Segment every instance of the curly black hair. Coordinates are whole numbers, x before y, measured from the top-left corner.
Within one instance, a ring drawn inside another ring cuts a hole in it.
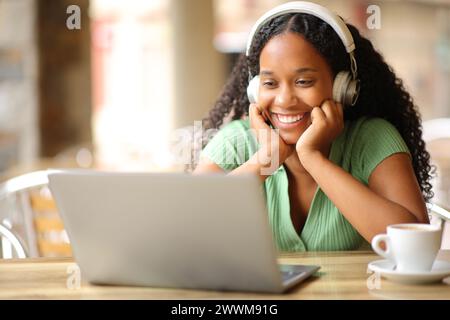
[[[428,200],[433,197],[432,186],[430,182],[432,170],[429,153],[425,150],[425,143],[422,138],[422,128],[420,116],[411,96],[406,90],[401,79],[396,76],[392,68],[385,61],[382,55],[376,51],[371,42],[360,34],[356,27],[347,23],[354,40],[356,48],[355,53],[358,69],[358,76],[361,85],[359,97],[355,106],[344,110],[344,116],[346,120],[354,120],[363,116],[384,118],[395,126],[405,141],[411,153],[414,171],[419,183],[424,199]],[[241,54],[217,101],[203,122],[204,129],[220,128],[227,116],[232,120],[237,120],[248,114],[249,101],[246,93],[246,89],[249,81],[249,69],[253,76],[259,74],[259,56],[266,43],[274,36],[288,32],[294,32],[301,35],[314,46],[330,66],[334,77],[339,71],[350,71],[350,59],[340,38],[330,25],[315,16],[300,13],[282,15],[271,20],[265,24],[255,36],[251,45],[249,57]]]

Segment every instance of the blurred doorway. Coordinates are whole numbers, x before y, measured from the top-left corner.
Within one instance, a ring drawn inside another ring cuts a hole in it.
[[[173,99],[172,94],[172,58],[169,16],[169,0],[135,1],[118,1],[92,0],[90,10],[92,29],[92,49],[93,111],[92,120],[94,141],[99,165],[106,169],[142,170],[162,167],[167,160],[165,143],[169,136]]]

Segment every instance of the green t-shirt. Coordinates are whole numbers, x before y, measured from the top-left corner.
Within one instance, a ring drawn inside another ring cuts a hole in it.
[[[264,187],[269,217],[273,235],[278,251],[323,251],[368,249],[369,245],[365,240],[340,212],[320,188],[317,188],[309,210],[307,218],[300,235],[295,230],[291,220],[288,187],[288,179],[284,166],[280,166],[272,175],[265,180]],[[347,121],[343,131],[332,144],[329,157],[331,161],[342,168],[367,186],[370,175],[377,165],[390,155],[401,152],[409,154],[409,150],[401,136],[394,126],[386,120],[379,118],[369,118],[364,117],[352,122]],[[257,151],[259,146],[250,130],[249,119],[232,121],[220,130],[207,145],[202,152],[202,156],[206,157],[214,162],[226,171],[231,171],[244,163]]]

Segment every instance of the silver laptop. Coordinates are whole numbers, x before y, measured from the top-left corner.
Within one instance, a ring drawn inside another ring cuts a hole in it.
[[[252,176],[194,175],[171,173],[119,173],[69,170],[49,173],[49,185],[71,242],[75,260],[80,267],[82,279],[98,284],[185,288],[281,293],[313,274],[320,267],[301,265],[278,266],[261,184],[257,178]]]

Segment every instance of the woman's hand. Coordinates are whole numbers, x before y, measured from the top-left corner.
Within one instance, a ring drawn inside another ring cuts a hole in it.
[[[266,165],[270,163],[274,160],[277,162],[276,167],[277,168],[294,152],[295,148],[293,145],[287,145],[277,132],[271,128],[269,126],[266,121],[270,121],[268,113],[261,107],[256,104],[250,104],[249,111],[250,125],[261,147],[260,150],[260,159],[262,163]]]
[[[344,128],[343,109],[341,103],[336,103],[332,100],[329,99],[324,101],[320,107],[314,107],[310,115],[311,117],[311,124],[301,136],[296,144],[296,149],[299,158],[305,168],[307,167],[307,163],[310,155],[319,153],[326,157],[332,142],[340,135]]]

